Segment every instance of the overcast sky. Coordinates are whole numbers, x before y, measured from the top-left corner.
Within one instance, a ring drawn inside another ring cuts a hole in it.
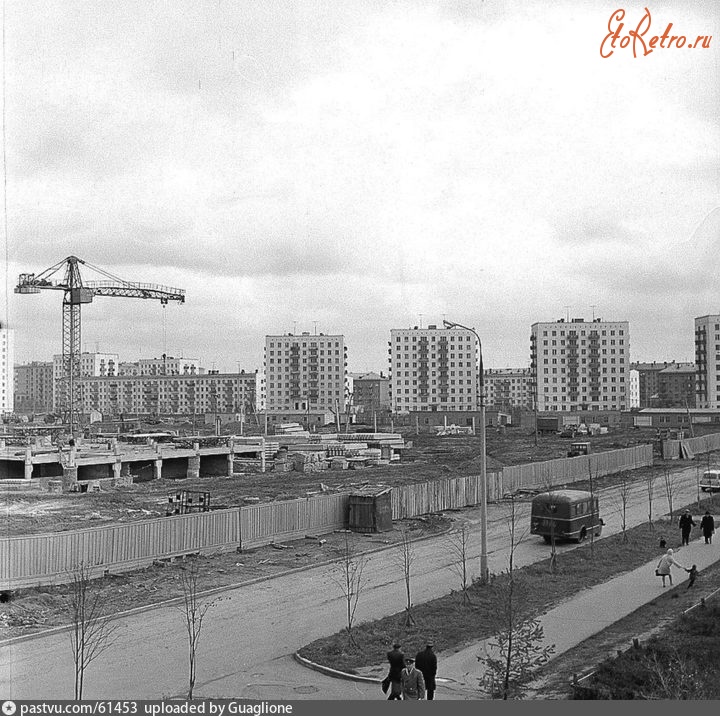
[[[306,331],[345,334],[350,371],[386,370],[389,329],[453,320],[479,330],[486,367],[528,366],[530,324],[568,316],[630,322],[631,360],[694,360],[693,318],[720,311],[718,256],[720,232],[720,2],[653,2],[450,0],[443,2],[363,0],[5,0],[5,76],[6,266],[3,316],[16,331],[16,362],[47,360],[61,351],[62,293],[13,294],[19,272],[39,272],[72,254],[130,281],[178,286],[188,292],[184,305],[124,298],[99,298],[82,309],[83,349],[118,353],[124,361],[167,354],[201,359],[208,369],[261,369],[265,334]],[[679,36],[713,35],[710,48],[664,48],[634,59],[630,46],[602,59],[600,49],[612,12],[624,6],[626,27],[638,25],[648,4],[652,15],[649,35],[661,34],[670,21]]]

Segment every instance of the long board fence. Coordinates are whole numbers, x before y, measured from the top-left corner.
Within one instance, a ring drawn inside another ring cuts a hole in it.
[[[140,567],[156,561],[198,552],[212,552],[254,548],[274,542],[327,533],[346,526],[350,493],[340,493],[201,513],[139,521],[118,525],[0,539],[0,590],[11,590],[35,585],[68,582],[74,567],[82,561],[95,575]],[[495,501],[512,492],[586,480],[591,470],[594,477],[652,464],[652,445],[643,445],[616,451],[505,468],[500,471],[488,473],[488,501]],[[479,476],[473,475],[441,479],[396,487],[391,492],[392,519],[401,519],[475,505],[479,499]]]

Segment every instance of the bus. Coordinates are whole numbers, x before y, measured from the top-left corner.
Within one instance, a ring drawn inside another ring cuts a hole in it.
[[[540,535],[548,545],[554,540],[571,540],[578,543],[582,542],[592,533],[596,536],[600,536],[604,522],[599,513],[599,500],[597,495],[586,491],[566,489],[558,489],[538,494],[533,498],[531,508],[531,526],[530,533]]]

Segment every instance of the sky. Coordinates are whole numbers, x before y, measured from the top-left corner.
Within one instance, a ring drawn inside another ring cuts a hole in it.
[[[345,335],[349,371],[387,370],[389,330],[453,321],[478,330],[486,368],[528,367],[531,324],[567,317],[629,322],[631,361],[694,360],[693,318],[720,312],[716,264],[720,235],[720,2],[651,2],[454,0],[398,2],[387,0],[5,0],[3,5],[4,291],[0,320],[15,329],[15,363],[48,359],[62,351],[62,292],[15,295],[19,273],[38,273],[72,255],[124,279],[186,289],[185,304],[101,296],[82,308],[82,349],[118,353],[122,361],[167,355],[201,359],[206,368],[227,371],[262,369],[265,335],[308,332]],[[644,20],[645,35],[686,36],[686,45],[634,51],[620,39]],[[601,57],[603,38],[618,27],[617,9],[626,11],[613,54]],[[688,47],[699,35],[713,36],[709,47]],[[84,267],[85,280],[103,278]]]

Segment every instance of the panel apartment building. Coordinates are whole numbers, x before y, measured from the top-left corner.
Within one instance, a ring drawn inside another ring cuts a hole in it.
[[[345,410],[346,400],[347,352],[343,335],[312,334],[305,332],[301,334],[266,335],[264,358],[265,386],[265,405],[268,413],[316,412]]]
[[[239,413],[249,414],[256,409],[258,401],[259,380],[256,372],[242,372],[236,373],[221,373],[215,372],[200,374],[144,375],[90,376],[82,377],[80,383],[82,410],[86,413],[96,410],[106,416],[125,414],[159,414],[182,415],[214,413]]]
[[[12,413],[14,409],[14,330],[0,322],[0,414],[5,413]]]
[[[695,407],[696,375],[696,367],[694,363],[665,361],[648,363],[633,363],[630,368],[637,371],[638,377],[638,407],[643,408],[675,407],[682,408],[688,408]]]
[[[529,368],[507,368],[505,369],[485,369],[484,374],[484,382],[486,401],[487,406],[501,409],[520,408],[533,408],[532,380]]]
[[[629,369],[629,325],[628,321],[606,322],[598,318],[588,322],[581,318],[574,318],[570,321],[540,322],[531,326],[531,371],[538,411],[581,411],[626,410],[628,405]]]
[[[716,409],[720,408],[720,315],[714,314],[694,318],[695,331],[696,403],[696,408]]]
[[[53,411],[53,362],[48,362],[33,361],[27,364],[16,365],[14,368],[15,412],[26,414],[36,414],[49,413]]]
[[[476,336],[469,330],[457,328],[439,328],[435,325],[430,325],[426,328],[392,329],[389,345],[390,397],[393,412],[404,413],[419,411],[476,411],[479,406],[478,360],[479,356]]]

